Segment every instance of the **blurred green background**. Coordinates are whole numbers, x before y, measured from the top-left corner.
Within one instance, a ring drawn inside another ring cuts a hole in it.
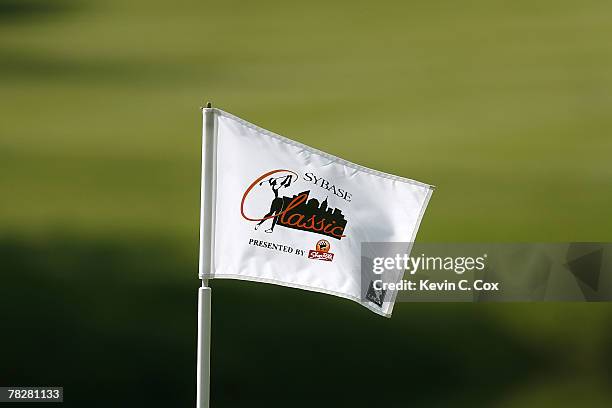
[[[0,385],[64,385],[66,407],[193,406],[195,395],[197,252],[201,118],[198,107],[207,101],[268,129],[363,165],[438,185],[417,238],[429,242],[564,241],[610,241],[612,237],[612,4],[608,1],[334,1],[287,2],[271,1],[0,0],[0,282],[1,320]],[[612,405],[612,306],[605,304],[398,304],[391,320],[378,317],[351,302],[314,293],[239,281],[214,281],[212,406],[495,407],[606,407]]]

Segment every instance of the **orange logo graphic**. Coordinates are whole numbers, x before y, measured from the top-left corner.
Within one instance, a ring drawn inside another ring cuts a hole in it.
[[[316,251],[321,252],[329,252],[330,247],[330,243],[326,240],[322,240],[319,240],[316,245]]]

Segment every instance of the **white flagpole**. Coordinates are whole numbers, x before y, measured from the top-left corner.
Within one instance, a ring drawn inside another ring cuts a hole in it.
[[[210,330],[211,326],[211,288],[206,286],[206,280],[202,280],[202,286],[198,291],[198,339],[197,362],[197,385],[196,408],[209,408],[210,374],[210,350],[211,334]]]
[[[214,194],[215,167],[216,131],[214,111],[209,101],[203,111],[202,167],[201,184],[200,238],[199,265],[199,276],[202,281],[202,285],[198,291],[198,333],[197,356],[197,383],[196,408],[209,408],[210,380],[210,355],[211,333],[211,289],[208,285],[208,278],[212,270],[212,265],[214,221],[213,217],[215,202],[213,198]]]

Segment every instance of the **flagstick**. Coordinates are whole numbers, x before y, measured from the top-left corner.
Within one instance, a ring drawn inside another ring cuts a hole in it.
[[[210,386],[210,355],[211,333],[211,289],[208,285],[207,276],[210,276],[212,269],[212,246],[213,242],[214,220],[213,215],[215,203],[213,197],[215,170],[215,120],[214,113],[210,101],[203,112],[202,168],[201,183],[200,241],[199,266],[199,274],[202,284],[198,291],[198,333],[197,356],[197,381],[196,408],[209,408]]]
[[[210,377],[210,367],[211,319],[211,288],[207,286],[207,280],[203,278],[202,285],[198,291],[198,339],[197,362],[197,385],[196,408],[209,408]]]

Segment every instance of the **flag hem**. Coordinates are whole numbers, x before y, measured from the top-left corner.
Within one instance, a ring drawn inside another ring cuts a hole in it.
[[[312,153],[320,155],[333,161],[339,164],[347,166],[359,171],[381,177],[434,190],[436,186],[425,183],[373,169],[354,163],[333,155],[307,145],[290,139],[258,126],[241,118],[217,108],[211,108],[220,115],[224,116],[237,122],[240,124],[266,136],[272,137],[288,144],[308,150]]]
[[[369,304],[356,297],[340,292],[333,291],[322,288],[305,285],[297,283],[283,281],[267,278],[249,275],[229,274],[224,273],[220,274],[218,272],[208,275],[204,275],[203,278],[208,279],[230,279],[248,281],[254,281],[254,282],[271,284],[315,292],[331,295],[347,299],[355,302],[375,313],[384,317],[390,318],[391,314],[375,308]]]
[[[428,191],[422,205],[414,227],[410,241],[409,240],[410,246],[409,251],[407,251],[408,256],[410,256],[413,248],[416,237],[420,228],[421,223],[430,200],[434,190],[432,189]],[[390,306],[388,312],[389,317],[391,316],[395,303],[398,292],[396,289],[393,293],[392,301],[390,301]],[[403,277],[403,272],[399,277],[396,283],[399,283]]]

